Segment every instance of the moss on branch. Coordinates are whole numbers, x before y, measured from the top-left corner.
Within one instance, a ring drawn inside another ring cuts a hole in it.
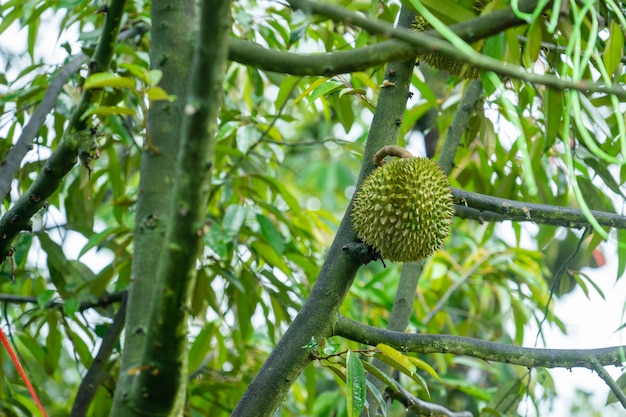
[[[360,343],[373,346],[383,343],[405,352],[428,353],[444,353],[468,356],[489,361],[523,366],[529,368],[537,367],[554,368],[572,368],[579,367],[594,369],[596,361],[603,366],[621,366],[626,346],[618,346],[593,349],[550,349],[521,347],[486,341],[474,338],[444,335],[420,334],[389,331],[365,325],[344,317],[340,317],[336,325],[335,334]]]
[[[507,220],[518,221],[528,221],[541,224],[547,224],[572,228],[582,228],[590,225],[582,211],[578,209],[544,204],[530,203],[485,195],[453,188],[452,190],[457,216],[464,218],[472,218],[487,221],[502,221]],[[626,216],[602,211],[591,210],[592,214],[600,225],[620,229],[626,229]]]

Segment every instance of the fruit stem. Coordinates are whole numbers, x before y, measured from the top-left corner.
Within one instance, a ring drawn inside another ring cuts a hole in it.
[[[412,158],[413,156],[409,151],[396,145],[388,145],[381,148],[374,156],[373,161],[376,166],[380,166],[384,164],[384,159],[388,156],[393,156],[401,158]]]

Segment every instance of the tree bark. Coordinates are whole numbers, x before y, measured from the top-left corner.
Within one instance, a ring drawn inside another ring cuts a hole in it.
[[[193,56],[193,41],[196,34],[197,14],[194,0],[186,0],[175,2],[154,0],[151,7],[152,22],[150,59],[152,68],[162,71],[163,76],[159,85],[170,95],[178,97],[176,101],[158,101],[153,103],[149,109],[147,123],[147,139],[142,152],[135,227],[135,238],[131,279],[128,297],[128,307],[122,364],[116,389],[112,415],[133,415],[124,399],[128,398],[133,369],[139,369],[143,363],[142,352],[146,337],[150,309],[156,294],[156,282],[157,268],[166,234],[166,221],[170,214],[174,188],[179,141],[190,69],[189,64]]]

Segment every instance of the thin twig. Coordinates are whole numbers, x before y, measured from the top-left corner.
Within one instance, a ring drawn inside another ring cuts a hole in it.
[[[587,227],[582,234],[575,249],[562,263],[554,274],[552,284],[550,290],[549,297],[544,308],[542,320],[539,322],[535,342],[535,347],[537,344],[542,331],[542,327],[549,315],[549,308],[554,296],[557,287],[560,283],[563,274],[571,261],[577,257],[584,241],[591,231],[591,227]]]
[[[491,254],[487,254],[478,261],[472,264],[471,268],[467,270],[463,276],[452,285],[448,289],[444,295],[439,299],[436,305],[421,321],[421,325],[425,326],[431,321],[433,317],[437,314],[445,307],[446,303],[449,299],[459,287],[469,280],[478,268],[491,257]]]
[[[121,302],[118,310],[111,324],[108,328],[102,340],[100,348],[82,381],[78,390],[70,415],[70,417],[74,417],[85,416],[98,388],[102,382],[106,375],[106,366],[115,346],[118,342],[121,333],[124,327],[126,311],[126,297],[124,297]]]
[[[472,417],[472,413],[469,411],[453,411],[441,405],[421,400],[413,395],[401,386],[399,384],[394,391],[393,387],[387,390],[391,398],[399,401],[406,407],[414,412],[418,415],[431,416],[458,417]]]
[[[111,304],[122,300],[127,291],[118,291],[120,292],[108,293],[99,297],[94,301],[84,301],[79,304],[78,313],[89,309],[100,307],[105,307]],[[0,302],[7,304],[38,304],[38,301],[36,297],[22,296],[17,295],[0,293]],[[61,301],[50,301],[43,308],[49,309],[58,308],[62,308],[64,303]]]
[[[589,368],[595,371],[600,377],[609,387],[610,389],[625,409],[626,409],[626,395],[617,383],[604,368],[600,362],[595,358],[591,361],[591,365]]]
[[[260,145],[271,130],[284,111],[289,100],[285,99],[267,127],[262,133],[260,137],[235,161],[226,173],[224,177],[229,177],[246,158],[253,152],[256,147]],[[295,89],[300,81],[303,77],[301,77],[295,82],[294,82],[286,96],[289,97]]]
[[[454,165],[454,158],[459,145],[467,128],[468,123],[471,116],[474,112],[477,102],[481,98],[483,89],[481,80],[477,79],[469,82],[462,98],[454,115],[453,120],[449,128],[439,156],[438,162],[444,172],[449,175]]]

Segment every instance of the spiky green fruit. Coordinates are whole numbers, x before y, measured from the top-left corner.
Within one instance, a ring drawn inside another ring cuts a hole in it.
[[[441,247],[446,237],[450,234],[452,219],[454,212],[452,196],[448,179],[436,162],[426,158],[400,158],[386,164],[373,171],[364,181],[355,199],[352,214],[354,228],[359,238],[365,243],[373,247],[384,258],[394,261],[403,262],[418,261],[431,255]]]
[[[430,51],[423,54],[420,58],[420,60],[433,67],[440,70],[446,71],[453,75],[466,79],[472,79],[481,77],[481,70],[473,65],[458,61],[450,57],[445,56],[438,52]],[[433,29],[432,25],[421,15],[417,15],[412,27],[415,31],[423,32],[428,31]],[[485,7],[491,0],[474,0],[472,10],[474,14],[479,15],[483,11]],[[460,23],[458,20],[449,23]],[[466,4],[460,6],[466,8]]]

